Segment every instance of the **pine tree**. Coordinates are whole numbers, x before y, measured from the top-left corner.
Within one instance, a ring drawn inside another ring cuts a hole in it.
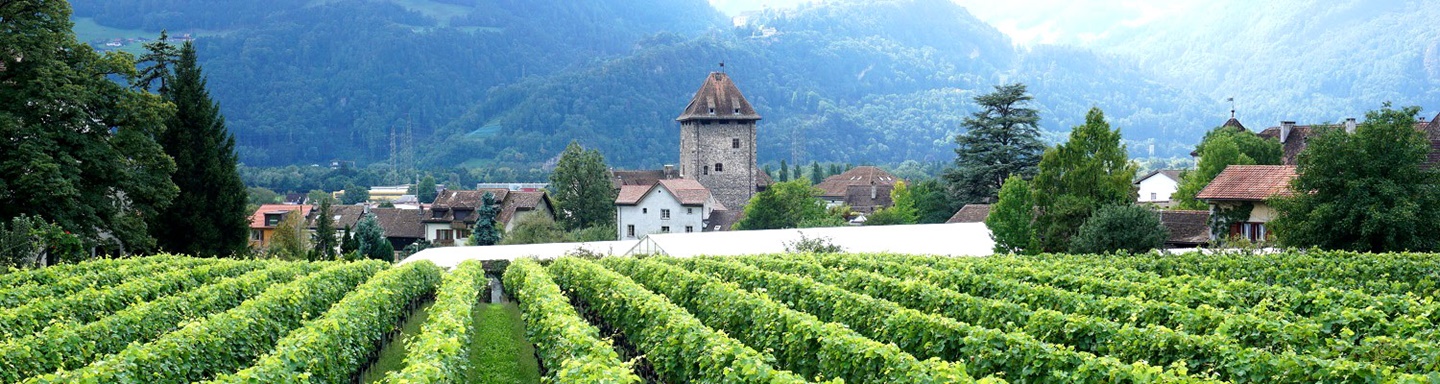
[[[352,253],[357,252],[359,247],[358,241],[352,233],[352,228],[347,224],[343,229],[340,239],[340,251],[341,255],[347,257]]]
[[[817,162],[812,161],[810,176],[812,185],[817,185],[823,182],[824,178],[823,172],[820,166]]]
[[[1118,130],[1111,130],[1100,108],[1092,108],[1087,115],[1085,124],[1074,127],[1067,142],[1045,151],[1039,166],[1039,172],[1032,183],[1037,215],[1035,227],[1036,243],[1030,251],[1063,252],[1070,246],[1070,239],[1095,211],[1104,206],[1131,204],[1135,202],[1137,192],[1132,183],[1136,173],[1136,166],[1130,163]]]
[[[313,247],[310,258],[312,261],[317,260],[332,260],[336,259],[336,254],[337,242],[331,203],[329,200],[323,200],[315,214],[315,229],[312,241]]]
[[[614,225],[615,215],[614,204],[616,192],[611,183],[609,171],[602,154],[597,150],[585,150],[578,143],[572,141],[562,153],[560,160],[550,179],[550,186],[556,207],[558,220],[566,230],[572,230],[603,225]]]
[[[791,178],[795,180],[803,180],[804,178],[802,169],[801,165],[797,162],[792,169]]]
[[[162,30],[158,39],[144,45],[146,52],[139,58],[139,64],[149,64],[141,69],[139,76],[133,83],[134,87],[144,90],[151,90],[155,82],[159,81],[158,93],[164,95],[169,93],[169,86],[178,71],[172,72],[171,68],[180,58],[181,54],[174,45],[169,43],[167,30]]]
[[[1019,175],[1013,175],[1002,185],[997,203],[992,206],[992,210],[985,220],[985,224],[991,231],[991,236],[995,243],[994,252],[998,254],[1026,254],[1034,240],[1034,200],[1029,182]]]
[[[372,213],[367,213],[362,218],[357,225],[355,236],[355,240],[358,246],[357,250],[361,258],[389,261],[393,261],[394,255],[393,247],[383,233],[383,228],[379,225],[377,217]]]
[[[790,168],[785,160],[781,160],[779,168],[779,182],[787,182],[791,180],[790,173]]]
[[[961,204],[989,202],[993,200],[1005,179],[1012,175],[1017,174],[1027,177],[1035,174],[1045,146],[1040,140],[1038,111],[1027,106],[1033,97],[1027,93],[1024,83],[995,86],[995,92],[975,97],[974,101],[980,106],[981,110],[964,119],[962,125],[966,132],[957,136],[955,140],[957,144],[955,166],[944,173],[943,177],[949,187],[953,200]]]
[[[431,176],[428,175],[422,179],[416,187],[416,191],[415,194],[419,202],[425,204],[432,204],[438,195],[436,180]]]
[[[487,191],[482,197],[482,205],[476,209],[476,222],[470,240],[471,245],[480,246],[486,246],[498,244],[501,240],[501,231],[497,219],[499,212],[499,205],[492,193]]]
[[[246,209],[247,192],[237,170],[238,156],[235,150],[235,138],[228,131],[218,106],[209,96],[193,43],[187,41],[179,51],[179,58],[174,63],[172,75],[154,75],[161,79],[162,95],[176,106],[176,113],[166,121],[167,129],[156,138],[177,166],[172,178],[180,192],[170,206],[157,216],[151,217],[149,228],[161,248],[170,252],[206,257],[229,256],[241,251],[247,246],[248,221]],[[157,45],[147,57],[163,57],[167,48]],[[159,58],[145,73],[156,73],[166,59]]]

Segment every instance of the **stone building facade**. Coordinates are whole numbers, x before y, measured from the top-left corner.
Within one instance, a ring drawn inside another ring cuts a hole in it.
[[[756,164],[756,124],[761,118],[745,98],[731,79],[724,72],[712,72],[677,120],[681,127],[679,172],[682,178],[694,180],[708,188],[718,201],[726,207],[741,210],[755,193],[768,185],[769,178],[762,175]]]

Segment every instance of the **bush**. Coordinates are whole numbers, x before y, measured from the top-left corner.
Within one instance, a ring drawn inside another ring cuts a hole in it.
[[[1123,250],[1132,253],[1141,253],[1164,247],[1164,242],[1168,237],[1168,232],[1161,223],[1159,213],[1146,208],[1134,205],[1112,205],[1100,209],[1085,222],[1070,241],[1070,253],[1112,253]]]

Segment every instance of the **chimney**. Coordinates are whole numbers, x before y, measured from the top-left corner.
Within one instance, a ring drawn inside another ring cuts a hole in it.
[[[1357,119],[1352,117],[1346,119],[1345,124],[1345,129],[1348,134],[1352,134],[1355,132],[1357,125]]]
[[[1279,140],[1282,144],[1286,142],[1290,133],[1292,132],[1296,123],[1293,121],[1281,121]]]

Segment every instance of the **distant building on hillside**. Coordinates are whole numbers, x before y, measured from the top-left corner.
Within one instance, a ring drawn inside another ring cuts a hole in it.
[[[821,190],[820,198],[826,202],[828,206],[848,205],[854,212],[867,215],[881,208],[892,206],[893,202],[890,196],[896,183],[903,180],[878,167],[870,166],[859,166],[837,175],[828,177],[815,187]]]

